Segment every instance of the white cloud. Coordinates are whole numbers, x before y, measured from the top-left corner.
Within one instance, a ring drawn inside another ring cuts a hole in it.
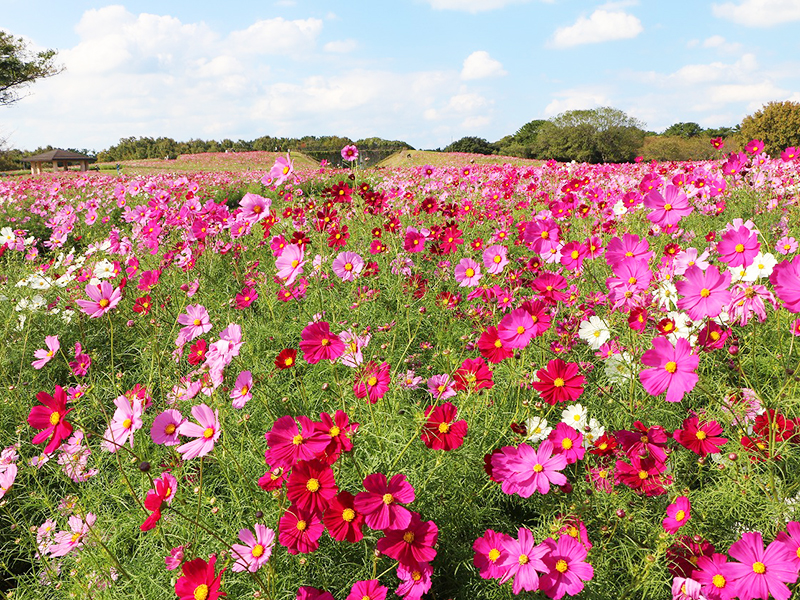
[[[343,54],[352,52],[358,48],[358,42],[354,39],[347,39],[345,40],[338,40],[329,42],[324,45],[323,50],[328,53]]]
[[[752,27],[769,27],[800,20],[800,0],[744,0],[738,3],[730,2],[712,5],[713,15],[719,18],[732,21],[741,25]]]
[[[553,48],[566,48],[578,45],[603,42],[622,39],[629,39],[638,36],[643,30],[643,26],[638,18],[622,11],[610,11],[599,9],[593,12],[588,18],[581,16],[573,25],[557,29],[550,43]]]
[[[532,0],[425,0],[431,7],[438,10],[451,10],[462,11],[472,13],[484,12],[503,8],[510,5],[517,4],[525,4]],[[553,0],[542,0],[546,2],[550,2]]]
[[[723,36],[715,35],[705,39],[702,43],[703,48],[713,48],[718,50],[721,52],[729,54],[736,54],[741,52],[743,48],[742,44],[735,42],[728,42]]]
[[[607,106],[612,104],[604,90],[588,88],[575,88],[573,89],[564,90],[554,94],[555,98],[546,106],[544,111],[546,116],[554,116],[567,111],[589,109],[603,106]]]
[[[289,21],[279,18],[258,21],[246,29],[232,32],[229,37],[229,42],[235,50],[243,53],[272,55],[279,54],[308,53],[315,45],[316,39],[323,27],[323,20],[311,18],[304,20]]]
[[[465,80],[471,80],[506,75],[507,73],[500,62],[491,58],[488,52],[484,51],[475,51],[464,60],[461,74],[461,78]]]

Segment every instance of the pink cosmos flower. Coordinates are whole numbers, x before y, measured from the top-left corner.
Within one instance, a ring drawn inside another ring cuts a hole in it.
[[[85,522],[79,517],[74,515],[68,518],[69,531],[60,531],[53,537],[53,542],[48,549],[50,556],[55,558],[65,556],[74,550],[82,547],[89,532],[89,528],[95,523],[97,517],[92,513],[87,513]]]
[[[516,493],[525,499],[535,492],[546,495],[550,490],[551,484],[558,486],[565,484],[568,480],[560,471],[566,467],[567,463],[566,457],[553,452],[553,442],[545,439],[536,450],[524,443],[519,445],[514,453],[509,455],[504,468],[496,469],[496,477],[501,480],[502,488],[505,493]]]
[[[330,436],[323,432],[316,429],[313,421],[307,417],[301,415],[296,419],[287,415],[276,420],[271,428],[265,435],[266,440],[269,447],[265,454],[266,462],[276,468],[290,469],[298,460],[310,460],[324,452],[330,441]],[[298,421],[302,429],[298,427]]]
[[[779,263],[775,266],[770,277],[770,281],[774,287],[775,295],[784,302],[784,306],[790,313],[800,313],[800,255],[796,255],[791,261],[786,260]]]
[[[365,477],[363,484],[366,491],[360,492],[355,496],[354,507],[356,511],[364,516],[367,526],[376,530],[384,530],[389,528],[404,529],[408,526],[411,520],[411,512],[399,504],[406,504],[414,501],[415,497],[414,489],[403,474],[396,474],[387,483],[387,476],[381,473],[376,473]]]
[[[180,426],[185,420],[182,414],[176,409],[168,409],[160,413],[154,420],[150,432],[151,438],[155,444],[170,446],[177,445],[181,442],[178,437],[178,430]]]
[[[104,281],[97,285],[88,284],[85,289],[86,293],[92,300],[76,300],[76,302],[87,315],[91,318],[98,318],[112,310],[120,301],[122,297],[121,292],[119,288],[114,288],[111,283]]]
[[[651,222],[662,227],[676,224],[685,216],[687,216],[693,212],[694,207],[690,206],[686,194],[679,188],[673,185],[667,185],[665,189],[665,196],[662,196],[660,192],[656,189],[651,190],[645,198],[644,203],[645,207],[652,209],[646,218]]]
[[[505,558],[505,543],[513,539],[507,534],[496,532],[488,528],[482,537],[477,538],[473,545],[474,554],[473,563],[475,567],[479,569],[480,576],[484,579],[499,579],[504,575],[505,571],[500,566]]]
[[[615,237],[611,239],[606,248],[605,257],[607,262],[612,269],[616,269],[617,265],[625,260],[632,259],[643,260],[646,264],[653,256],[653,252],[649,250],[649,244],[646,239],[641,239],[638,235],[625,233],[622,239]]]
[[[302,330],[301,337],[300,348],[303,352],[303,357],[309,364],[315,364],[324,359],[334,361],[345,352],[345,346],[341,339],[335,334],[331,333],[329,323],[324,321],[318,321],[307,326]]]
[[[499,245],[493,245],[486,248],[482,254],[482,258],[483,264],[489,274],[497,274],[502,273],[503,269],[509,262],[507,255],[508,250],[505,246]]]
[[[271,202],[270,198],[265,198],[259,195],[251,193],[246,193],[240,202],[241,210],[240,217],[251,223],[255,223],[269,215],[269,209]]]
[[[554,454],[562,456],[565,458],[567,464],[573,464],[583,459],[585,452],[583,445],[583,436],[580,431],[561,421],[548,435],[548,439],[553,445]]]
[[[665,337],[658,337],[653,340],[653,348],[645,352],[641,360],[643,364],[654,368],[642,370],[639,374],[639,378],[648,393],[656,397],[667,390],[666,401],[671,402],[680,402],[685,393],[693,389],[699,378],[695,371],[699,364],[699,357],[691,353],[691,346],[685,338],[679,338],[675,347]]]
[[[255,524],[254,533],[247,529],[239,530],[239,539],[243,544],[232,544],[232,557],[237,558],[232,568],[233,572],[249,571],[253,573],[267,563],[272,553],[275,541],[275,534],[273,530],[261,524]]]
[[[793,237],[789,236],[784,236],[776,242],[775,251],[783,255],[787,255],[794,252],[798,249],[799,245],[797,240]]]
[[[455,280],[459,283],[459,287],[473,287],[477,285],[482,276],[479,263],[467,257],[460,260],[454,271]]]
[[[239,409],[243,408],[252,397],[252,390],[253,382],[252,373],[249,371],[242,371],[238,376],[229,397],[233,400],[232,404],[233,408]]]
[[[278,157],[269,172],[269,177],[273,179],[272,183],[277,186],[280,185],[290,178],[294,176],[294,165],[289,154],[285,157]]]
[[[550,551],[541,558],[548,570],[541,577],[539,581],[539,588],[550,598],[554,600],[560,600],[564,595],[575,596],[583,590],[585,581],[591,580],[595,574],[592,565],[586,562],[587,554],[587,548],[577,540],[569,535],[561,535],[556,541],[549,537],[542,543]]]
[[[332,264],[332,268],[337,277],[344,281],[353,281],[359,276],[363,269],[365,264],[363,258],[355,252],[343,251],[337,255]]]
[[[788,600],[793,596],[786,583],[796,583],[798,572],[784,544],[779,541],[772,542],[764,549],[761,532],[747,532],[729,548],[729,555],[738,562],[731,563],[730,572],[733,577],[740,598],[767,598],[770,594],[777,600]]]
[[[409,567],[400,563],[396,572],[397,576],[401,581],[394,593],[405,600],[420,600],[424,594],[428,592],[432,585],[432,577],[433,569],[427,562],[414,567]]]
[[[391,528],[384,530],[384,537],[378,540],[377,549],[383,554],[398,561],[402,564],[412,568],[431,561],[435,558],[437,552],[434,547],[438,538],[438,526],[432,521],[422,521],[417,513],[411,513],[410,523],[406,527]]]
[[[388,363],[384,362],[379,365],[372,361],[367,362],[362,371],[357,377],[353,387],[354,394],[358,398],[367,398],[370,403],[374,404],[385,395],[389,388],[390,380],[390,367]]]
[[[203,335],[212,329],[212,325],[210,321],[209,314],[204,306],[198,304],[196,305],[186,305],[186,314],[180,314],[177,319],[178,323],[185,326],[179,331],[179,339],[184,343],[191,341],[200,336]]]
[[[406,233],[403,246],[405,251],[412,253],[423,252],[426,238],[424,234],[414,229],[409,229]]]
[[[117,408],[113,415],[110,425],[105,431],[102,446],[110,452],[115,453],[122,444],[129,440],[133,449],[133,433],[143,426],[142,415],[143,411],[142,400],[136,396],[132,400],[125,395],[121,395],[115,399],[114,403]]]
[[[733,576],[730,569],[732,563],[728,563],[726,554],[714,553],[710,556],[697,556],[696,568],[692,572],[692,578],[701,584],[701,592],[710,600],[731,600],[737,595],[737,588],[733,581]]]
[[[779,532],[776,537],[776,541],[783,543],[795,566],[795,568],[800,569],[800,523],[793,521],[787,522],[786,531]]]
[[[185,546],[180,546],[171,548],[169,556],[165,557],[165,565],[168,571],[174,570],[181,566],[184,559],[184,554]]]
[[[282,280],[283,285],[287,287],[293,285],[296,280],[303,272],[303,267],[306,261],[304,259],[304,251],[301,246],[294,244],[289,244],[283,248],[281,253],[276,260],[277,277]]]
[[[721,260],[733,268],[740,267],[748,267],[753,261],[758,254],[761,246],[756,233],[744,225],[734,229],[728,229],[723,235],[716,248]]]
[[[497,327],[498,336],[502,343],[502,347],[514,349],[526,347],[535,333],[535,324],[532,317],[528,311],[523,308],[517,308],[504,316],[499,323]]]
[[[193,417],[197,420],[199,424],[186,421],[181,424],[178,430],[179,435],[197,438],[178,447],[177,451],[182,454],[183,461],[206,455],[213,450],[215,443],[221,435],[221,431],[218,416],[218,410],[213,410],[205,404],[200,404],[192,408],[191,412]]]
[[[359,154],[357,147],[351,144],[343,147],[341,151],[341,155],[344,160],[350,161],[354,161],[358,158]]]
[[[6,467],[4,471],[0,472],[0,499],[2,499],[12,486],[17,476],[18,468],[14,463]]]
[[[661,522],[665,532],[674,534],[689,520],[691,504],[686,496],[679,496],[676,501],[669,505],[666,510],[667,517]]]
[[[388,588],[380,584],[378,579],[371,579],[373,580],[357,581],[354,585],[345,600],[385,600],[386,596],[388,592]]]
[[[83,377],[87,374],[92,362],[91,357],[83,352],[80,342],[76,342],[74,354],[75,354],[74,360],[69,362],[69,366],[74,374],[79,377]]]
[[[536,545],[531,531],[525,528],[518,528],[518,539],[511,538],[503,543],[507,554],[500,567],[507,570],[499,581],[500,585],[514,578],[512,589],[514,594],[519,594],[522,590],[533,591],[539,589],[539,577],[537,572],[548,573],[548,568],[542,559],[548,552],[548,548],[542,544]]]
[[[57,336],[46,336],[45,341],[46,349],[39,349],[35,350],[34,355],[38,360],[34,361],[31,365],[37,370],[42,368],[53,358],[55,354],[60,348],[60,344]]]
[[[675,285],[678,292],[683,297],[678,300],[677,305],[679,309],[685,310],[692,321],[699,321],[706,317],[717,317],[725,306],[731,301],[731,292],[727,289],[730,284],[731,276],[730,272],[720,273],[716,266],[710,266],[704,273],[697,265],[688,268],[684,274],[685,280],[677,282]]]
[[[455,396],[457,392],[454,388],[455,384],[455,380],[447,374],[436,374],[427,379],[427,387],[429,392],[438,400],[444,400]]]

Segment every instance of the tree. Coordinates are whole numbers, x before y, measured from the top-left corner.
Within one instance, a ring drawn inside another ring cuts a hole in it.
[[[8,105],[12,104],[20,99],[18,91],[38,79],[53,76],[63,71],[63,67],[55,63],[56,50],[47,50],[35,53],[28,49],[23,38],[16,38],[9,33],[0,30],[0,105]]]
[[[488,155],[494,153],[496,149],[494,145],[482,138],[468,136],[457,140],[444,148],[443,152],[454,152],[480,154]]]
[[[553,118],[539,128],[536,135],[535,154],[538,158],[550,158],[561,161],[572,161],[596,163],[632,161],[641,147],[645,136],[644,123],[627,115],[621,110],[609,107],[596,108],[598,109],[568,111]]]
[[[665,130],[662,135],[670,137],[678,137],[689,138],[697,136],[703,133],[703,128],[698,124],[694,122],[681,122],[672,125]]]
[[[771,102],[755,113],[744,118],[740,128],[740,139],[744,145],[755,138],[764,142],[766,152],[775,158],[787,147],[800,147],[800,103],[796,102],[786,101],[784,102]]]

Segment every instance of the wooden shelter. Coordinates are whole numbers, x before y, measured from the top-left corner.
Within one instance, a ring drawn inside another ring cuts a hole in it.
[[[31,175],[41,174],[43,163],[52,163],[53,171],[57,171],[59,166],[63,166],[64,171],[68,170],[68,166],[72,164],[80,164],[80,171],[86,171],[88,168],[88,164],[91,159],[90,157],[74,152],[56,149],[35,156],[24,158],[23,161],[31,163]]]

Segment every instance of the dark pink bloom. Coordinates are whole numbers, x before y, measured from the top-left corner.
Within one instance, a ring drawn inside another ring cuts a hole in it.
[[[648,393],[655,396],[667,391],[666,400],[669,402],[680,402],[685,393],[693,389],[699,378],[695,371],[699,364],[699,357],[691,353],[691,347],[686,339],[679,338],[675,347],[665,338],[658,337],[653,340],[653,348],[644,353],[641,360],[643,364],[653,368],[643,370],[639,374],[640,380]]]
[[[477,538],[473,545],[474,554],[473,563],[475,567],[479,569],[480,576],[485,579],[500,579],[506,571],[500,567],[505,556],[506,552],[504,543],[512,538],[506,534],[487,529],[484,536]]]
[[[548,440],[553,443],[554,454],[562,456],[565,458],[567,464],[573,464],[584,458],[585,452],[583,445],[583,435],[578,431],[565,423],[561,422],[549,433]]]
[[[330,441],[329,436],[317,430],[311,420],[304,416],[297,417],[297,421],[292,417],[287,415],[276,420],[271,429],[265,435],[269,448],[265,454],[266,462],[276,468],[281,467],[289,470],[298,460],[311,460],[324,452]],[[302,433],[298,425],[298,420],[302,428]]]
[[[411,520],[411,512],[399,504],[411,503],[415,498],[414,488],[406,480],[405,474],[395,474],[389,482],[383,473],[378,473],[367,476],[364,480],[363,484],[366,490],[357,494],[354,503],[355,510],[364,515],[367,526],[377,530],[384,530],[389,528],[400,529],[406,528]]]
[[[737,587],[733,583],[733,576],[730,569],[731,563],[727,563],[727,555],[714,553],[710,556],[700,556],[696,558],[696,569],[692,571],[692,578],[701,584],[701,592],[710,600],[731,600],[737,595]]]
[[[456,421],[457,409],[452,403],[447,402],[439,406],[428,406],[425,410],[425,415],[428,419],[422,429],[421,438],[427,447],[436,450],[452,450],[461,446],[469,426],[465,420]]]
[[[389,388],[390,380],[390,365],[384,361],[381,365],[377,365],[374,361],[370,361],[365,364],[360,373],[357,377],[353,386],[354,395],[358,398],[367,398],[370,403],[374,404],[385,395]]]
[[[665,531],[674,534],[689,520],[691,504],[686,496],[679,496],[674,503],[670,504],[666,510],[667,517],[662,521],[662,525]]]
[[[286,497],[300,509],[306,511],[321,514],[336,495],[338,490],[331,467],[316,459],[308,461],[299,461],[293,467],[287,483]]]
[[[538,381],[533,383],[532,387],[538,391],[545,402],[552,405],[557,403],[576,400],[584,391],[585,378],[579,374],[580,366],[576,363],[566,363],[561,359],[551,359],[546,367],[537,371]]]
[[[784,544],[778,541],[773,542],[764,548],[761,532],[747,532],[729,548],[729,555],[738,562],[731,563],[730,568],[740,598],[759,598],[766,599],[771,594],[775,600],[788,600],[793,596],[786,583],[796,583],[798,572]]]
[[[586,562],[587,550],[585,546],[569,535],[561,535],[556,541],[549,537],[542,543],[550,551],[541,558],[548,570],[541,577],[539,581],[539,587],[547,596],[555,600],[560,600],[565,594],[571,596],[577,595],[584,587],[584,582],[593,579],[594,571],[592,565]]]
[[[640,239],[638,235],[625,233],[622,239],[615,237],[611,239],[606,248],[605,257],[608,264],[612,269],[616,269],[617,265],[626,260],[635,259],[642,260],[646,263],[652,258],[653,252],[649,250],[649,244],[646,239]]]
[[[695,265],[687,269],[684,274],[685,280],[676,282],[675,286],[679,294],[683,297],[678,300],[677,307],[686,311],[690,319],[694,321],[699,321],[706,317],[717,317],[725,306],[731,301],[731,292],[727,289],[731,280],[731,274],[727,271],[722,275],[716,266],[709,266],[705,272]]]
[[[43,392],[37,393],[37,399],[42,405],[33,407],[28,415],[27,422],[32,428],[42,430],[32,440],[32,444],[39,444],[50,438],[44,452],[48,454],[56,450],[60,445],[62,440],[66,439],[71,435],[73,428],[71,424],[66,421],[65,417],[73,409],[66,409],[66,402],[67,398],[64,390],[56,384],[53,396]]]
[[[301,586],[298,590],[296,597],[296,600],[335,600],[333,596],[330,592],[310,586]]]
[[[403,246],[406,251],[412,253],[420,252],[424,250],[425,240],[425,236],[421,233],[417,231],[408,231],[405,237]]]
[[[800,569],[800,523],[791,520],[786,527],[787,531],[779,533],[776,537],[776,541],[783,543],[791,558],[796,568]]]
[[[343,354],[345,350],[345,345],[338,335],[331,333],[329,323],[323,321],[310,324],[303,329],[301,336],[300,348],[303,352],[303,357],[309,364],[315,364],[324,359],[333,361]]]
[[[319,514],[303,510],[293,504],[279,520],[279,534],[278,539],[279,543],[287,548],[289,554],[308,553],[316,551],[319,546],[319,539],[324,531],[324,527]]]
[[[377,541],[377,549],[383,554],[398,561],[405,566],[413,568],[433,560],[437,553],[434,548],[438,538],[438,528],[433,521],[422,521],[417,513],[411,513],[410,523],[405,528],[392,528],[385,530],[385,536]]]
[[[530,314],[525,310],[521,308],[517,308],[506,315],[502,318],[497,327],[498,336],[502,343],[502,347],[511,349],[522,348],[526,347],[534,335],[534,323]]]
[[[721,260],[731,267],[748,267],[753,261],[760,249],[760,245],[757,234],[743,225],[735,229],[730,229],[725,232],[722,237],[716,248]]]
[[[514,578],[512,590],[515,594],[519,594],[522,590],[533,591],[539,589],[539,576],[537,572],[546,573],[549,569],[542,559],[548,552],[548,548],[542,544],[536,545],[531,531],[525,528],[518,528],[518,539],[510,538],[504,542],[504,548],[507,553],[500,567],[507,570],[498,583],[502,584]]]
[[[728,442],[727,438],[719,437],[723,430],[722,426],[717,421],[712,421],[700,423],[699,418],[696,416],[687,418],[683,422],[683,429],[677,429],[673,432],[673,436],[676,441],[686,448],[702,456],[719,453],[721,446]]]
[[[388,590],[388,588],[380,584],[379,580],[373,578],[372,580],[358,581],[354,584],[350,592],[345,600],[385,600]]]

